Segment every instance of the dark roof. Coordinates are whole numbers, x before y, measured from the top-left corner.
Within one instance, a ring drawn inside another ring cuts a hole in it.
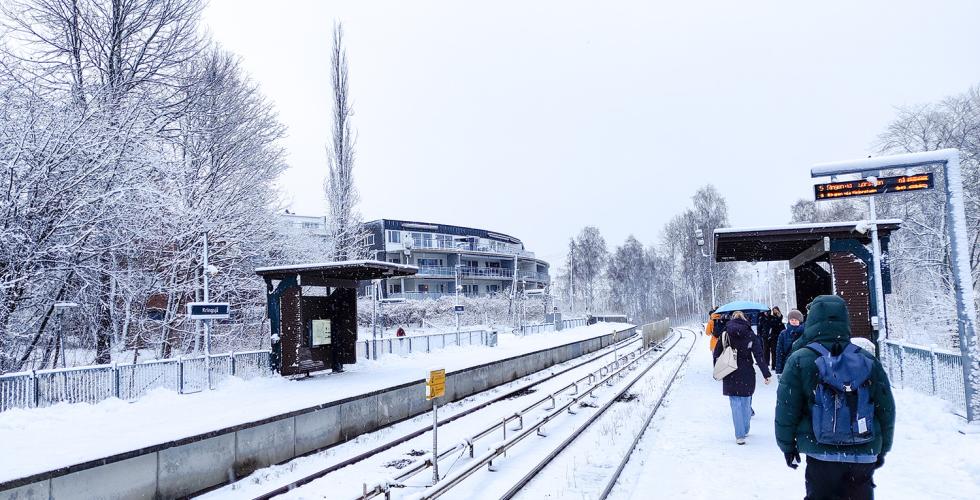
[[[423,232],[429,232],[460,236],[473,236],[505,242],[523,245],[522,241],[515,237],[502,233],[481,229],[459,226],[425,222],[396,220],[392,219],[378,219],[380,220],[370,221],[364,225],[381,223],[384,229]]]
[[[866,221],[851,221],[787,225],[783,226],[748,228],[719,228],[714,231],[714,242],[715,258],[717,262],[728,262],[745,261],[752,262],[789,260],[820,241],[823,237],[828,237],[832,240],[849,239],[857,240],[864,244],[870,243],[870,230],[866,230]],[[899,229],[902,221],[897,219],[878,220],[879,237],[886,237],[893,231]]]
[[[345,261],[288,265],[258,268],[254,271],[259,275],[264,277],[268,276],[273,277],[299,274],[300,275],[318,278],[362,281],[397,276],[409,276],[418,273],[418,268],[414,266],[391,263],[372,260],[360,260],[356,261]]]

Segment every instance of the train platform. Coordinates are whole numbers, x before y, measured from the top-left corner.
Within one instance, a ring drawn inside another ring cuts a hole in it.
[[[658,413],[623,473],[621,481],[611,498],[624,499],[650,498],[653,491],[658,498],[714,499],[719,498],[802,498],[804,494],[804,467],[793,470],[787,467],[773,437],[777,381],[765,386],[759,374],[753,404],[755,412],[746,446],[736,445],[728,400],[721,393],[721,383],[713,380],[711,357],[706,339],[702,335],[703,346],[697,346],[663,408]],[[963,420],[950,412],[945,401],[896,387],[897,418],[894,445],[883,467],[875,473],[876,493],[880,498],[897,499],[943,498],[954,499],[980,498],[980,465],[976,453],[980,448],[980,435],[958,433]]]
[[[161,388],[134,402],[111,399],[95,404],[59,404],[44,408],[8,410],[0,414],[0,442],[5,452],[0,454],[0,484],[119,455],[141,456],[149,450],[191,438],[207,439],[233,427],[331,405],[335,402],[360,398],[419,381],[431,367],[445,368],[449,372],[460,371],[553,349],[607,337],[615,331],[632,327],[624,324],[600,323],[561,331],[520,337],[501,333],[496,347],[464,346],[400,357],[394,356],[375,361],[361,360],[341,373],[320,375],[300,380],[289,380],[278,377],[261,378],[244,381],[232,378],[212,391],[181,395]],[[423,394],[419,393],[419,400],[424,402]]]

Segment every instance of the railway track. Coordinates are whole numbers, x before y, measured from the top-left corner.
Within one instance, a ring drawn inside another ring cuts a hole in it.
[[[494,462],[511,448],[518,447],[521,440],[533,434],[541,435],[539,430],[554,417],[581,402],[581,398],[574,398],[566,404],[517,435],[494,446],[485,454],[475,458],[463,468],[449,475],[412,498],[429,499],[444,497],[461,498],[487,497],[507,499],[517,497],[537,498],[573,496],[577,498],[606,498],[613,488],[641,437],[653,418],[696,342],[697,334],[691,330],[685,335],[690,341],[688,348],[672,359],[679,361],[662,374],[663,389],[656,401],[643,417],[642,422],[622,456],[616,462],[612,473],[603,479],[599,488],[593,488],[586,494],[580,491],[571,492],[565,489],[546,496],[539,488],[526,489],[536,480],[554,487],[555,477],[539,478],[574,444],[610,414],[609,410],[639,383],[650,376],[650,372],[681,342],[680,337],[666,350],[644,365],[643,359],[651,356],[653,351],[647,352],[624,368],[617,371],[608,378],[620,377],[626,380],[618,384],[602,398],[604,402],[590,415],[561,432],[562,439],[552,442],[543,457],[533,449],[520,451],[534,457],[529,459],[507,458],[515,462],[512,467],[491,469]],[[592,447],[587,450],[599,464],[600,474],[610,470],[610,463],[594,457],[606,451]],[[488,469],[497,473],[503,479],[495,479],[485,473]],[[464,480],[479,475],[479,479],[474,478],[469,486],[464,486]],[[559,477],[561,483],[562,473],[550,475]],[[574,473],[583,475],[581,468]],[[612,422],[617,428],[621,422]],[[638,370],[637,374],[628,373]]]
[[[551,373],[527,383],[522,384],[487,400],[468,406],[440,420],[438,424],[440,428],[493,406],[505,402],[518,402],[528,399],[547,384],[562,383],[575,377],[575,373],[588,370],[590,365],[609,364],[612,359],[630,351],[640,343],[640,338],[635,335],[583,357],[584,359],[562,363],[567,366],[552,367]],[[269,487],[260,494],[249,494],[249,498],[268,499],[294,490],[338,471],[360,463],[394,448],[417,439],[431,431],[431,424],[427,424],[422,427],[389,440],[360,453],[318,468],[314,472],[306,474],[299,478],[285,481],[274,487]],[[569,389],[576,383],[572,381],[562,387]],[[444,459],[448,453],[440,453],[440,459]],[[431,457],[426,457],[427,463],[431,463]],[[220,489],[210,493],[221,493]]]

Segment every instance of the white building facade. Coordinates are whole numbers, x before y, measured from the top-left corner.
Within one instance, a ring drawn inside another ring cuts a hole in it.
[[[382,294],[388,298],[422,299],[453,295],[457,281],[461,288],[461,294],[468,296],[481,296],[544,288],[550,283],[549,263],[534,257],[533,253],[525,249],[520,239],[504,234],[487,230],[432,223],[382,219],[365,223],[369,246],[376,260],[416,266],[420,269],[416,276],[384,280]]]

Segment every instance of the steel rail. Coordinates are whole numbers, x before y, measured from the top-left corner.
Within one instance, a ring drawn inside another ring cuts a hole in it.
[[[590,395],[605,383],[610,381],[615,377],[620,376],[627,370],[632,370],[634,365],[659,348],[650,347],[630,362],[601,379],[593,386],[572,399],[560,408],[545,416],[535,424],[523,430],[512,438],[503,442],[464,469],[452,474],[433,486],[417,498],[424,499],[437,498],[445,493],[484,466],[492,463],[493,459],[503,454],[509,449],[530,435],[539,431],[544,425],[563,413],[584,398]],[[640,373],[640,377],[656,364],[680,342],[679,337],[670,347],[665,350],[646,368]],[[595,414],[601,414],[617,398],[613,397],[605,407]]]
[[[318,479],[338,470],[364,460],[370,457],[416,438],[432,430],[431,424],[347,459],[329,466],[255,497],[254,500],[267,500]],[[642,340],[635,334],[616,342],[592,354],[596,354],[588,359],[527,384],[439,421],[438,426],[442,426],[514,396],[536,386],[560,376],[568,372],[597,361],[624,346]],[[443,457],[456,450],[447,450],[440,454],[439,458]],[[616,330],[617,336],[632,329]],[[318,449],[303,455],[308,456],[324,450]]]
[[[578,394],[578,384],[587,380],[591,381],[603,377],[602,372],[609,370],[623,358],[629,357],[634,358],[645,349],[641,346],[637,349],[615,357],[613,361],[581,378],[553,392],[521,410],[503,418],[500,422],[492,425],[451,448],[439,453],[437,460],[444,458],[462,450],[469,449],[471,458],[473,454],[473,443],[501,429],[514,420],[518,420],[520,427],[514,430],[523,429],[523,418],[526,413],[546,402],[551,402],[553,410],[556,402],[556,398],[571,389],[577,390],[573,394]],[[417,464],[390,481],[375,485],[368,491],[366,483],[363,494],[357,499],[366,500],[383,494],[394,485],[399,485],[416,474],[432,466],[432,458]],[[590,392],[602,382],[586,391]]]
[[[649,365],[640,373],[625,387],[621,390],[580,426],[567,438],[524,476],[500,498],[507,499],[512,498],[542,470],[558,456],[588,428],[603,415],[615,403],[617,399],[628,391],[648,373],[657,363],[655,362]],[[691,345],[679,364],[678,369],[683,365],[696,342],[697,336],[695,335]],[[662,356],[656,360],[658,362],[664,357]],[[680,342],[680,338],[674,345],[675,346]]]
[[[634,451],[652,420],[670,391],[681,369],[686,362],[693,347],[697,344],[698,332],[692,330],[695,339],[691,347],[685,354],[683,358],[674,371],[667,385],[647,417],[644,423],[631,445],[629,449],[614,472],[600,496],[598,500],[604,500],[608,497],[615,486]]]

